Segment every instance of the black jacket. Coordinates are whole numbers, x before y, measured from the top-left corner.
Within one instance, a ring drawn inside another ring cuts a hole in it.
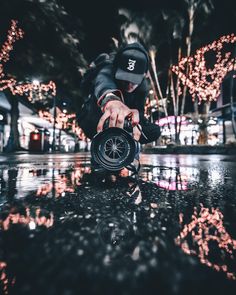
[[[157,139],[160,135],[160,130],[159,126],[151,123],[146,119],[144,115],[144,111],[145,103],[148,92],[147,82],[145,77],[142,82],[132,93],[128,93],[122,90],[119,86],[119,81],[115,79],[115,75],[117,59],[118,54],[122,51],[122,47],[115,55],[111,55],[110,57],[99,70],[95,78],[92,83],[93,84],[89,92],[91,94],[86,96],[80,114],[78,114],[78,122],[80,126],[83,130],[87,137],[92,138],[96,133],[97,125],[102,115],[101,105],[102,101],[106,94],[111,92],[116,94],[123,103],[132,109],[136,109],[139,111],[140,123],[142,127],[143,133],[147,135],[145,136],[147,137],[141,136],[140,143],[144,143],[151,142]],[[130,43],[130,46],[140,46],[139,44],[135,45]]]

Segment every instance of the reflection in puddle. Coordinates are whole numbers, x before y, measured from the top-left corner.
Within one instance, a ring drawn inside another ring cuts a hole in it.
[[[14,206],[7,210],[2,210],[0,218],[0,229],[4,231],[5,231],[9,230],[12,226],[16,225],[20,225],[29,226],[27,227],[31,230],[37,229],[35,228],[39,226],[43,226],[47,228],[53,226],[54,221],[54,217],[52,212],[46,212],[48,211],[40,208],[35,208],[35,209],[27,207],[20,207]]]
[[[4,295],[10,294],[9,293],[9,288],[13,286],[15,283],[15,278],[13,278],[9,280],[6,269],[7,269],[7,265],[4,261],[0,261],[0,291],[1,289]]]
[[[22,164],[14,168],[2,170],[0,168],[0,182],[1,202],[7,199],[15,197],[15,198],[19,199],[33,193],[37,196],[59,197],[64,196],[66,192],[74,192],[76,187],[81,185],[81,180],[84,174],[87,174],[91,172],[90,166],[81,166],[81,164],[73,166],[69,166],[62,162],[58,167],[51,165],[45,165],[41,168],[35,167],[33,170],[30,165]],[[191,182],[199,180],[199,171],[197,168],[189,167],[179,167],[153,166],[144,166],[141,171],[140,178],[144,181],[155,183],[157,186],[166,190],[175,191],[184,191],[188,189]],[[122,177],[128,177],[128,172],[124,169],[121,173]]]
[[[146,167],[142,170],[142,174],[141,175],[143,180],[146,181],[150,181],[156,183],[157,186],[166,190],[176,191],[183,191],[187,190],[189,186],[193,181],[197,181],[199,177],[199,169],[191,167],[172,167],[158,166],[156,167]]]
[[[81,185],[80,181],[82,177],[85,173],[90,173],[90,167],[61,168],[38,169],[34,169],[27,167],[20,167],[17,169],[12,169],[0,171],[0,181],[1,185],[0,189],[1,193],[1,201],[2,203],[4,198],[12,198],[14,197],[18,199],[23,198],[31,193],[37,194],[35,196],[40,196],[57,197],[64,196],[65,192],[73,192],[77,186]]]
[[[0,215],[0,235],[2,230],[4,232],[10,231],[9,235],[15,235],[17,231],[22,234],[22,230],[25,231],[32,231],[38,229],[49,228],[53,226],[54,222],[54,216],[53,212],[49,212],[48,210],[37,207],[29,206],[27,205],[25,206],[20,203],[18,205],[14,205],[10,206],[9,205],[3,206]],[[7,263],[3,261],[0,261],[0,291],[5,295],[9,294],[9,290],[12,288],[16,281],[16,277],[14,276],[9,277],[9,271]]]
[[[62,162],[58,168],[52,165],[46,165],[42,168],[34,169],[30,168],[30,165],[25,164],[13,169],[5,170],[0,170],[0,181],[1,203],[6,199],[14,197],[18,199],[22,198],[31,193],[33,193],[37,196],[57,197],[64,196],[66,192],[73,193],[76,187],[81,185],[81,180],[84,174],[87,174],[91,172],[90,166],[80,166],[70,167]],[[141,171],[140,178],[144,181],[155,183],[157,186],[166,190],[175,191],[184,191],[188,189],[190,184],[199,180],[199,169],[192,167],[177,167],[155,166],[144,166]],[[127,177],[128,173],[125,168],[121,173],[121,177]],[[139,202],[140,198],[136,200]]]
[[[231,279],[236,280],[236,272],[235,265],[232,271],[232,265],[236,258],[236,240],[232,239],[223,224],[223,215],[219,209],[210,208],[204,208],[202,204],[201,205],[200,213],[195,206],[191,222],[183,226],[183,214],[178,215],[180,224],[183,228],[181,232],[175,240],[176,244],[179,245],[186,254],[191,255],[198,256],[200,262],[217,271],[221,271],[225,272],[228,278]],[[215,263],[220,258],[222,259],[221,263]]]
[[[156,289],[149,294],[191,294],[191,290],[209,279],[216,279],[216,284],[224,287],[236,282],[235,260],[236,242],[230,235],[234,227],[236,204],[234,200],[235,184],[231,171],[226,173],[225,167],[220,166],[200,165],[191,166],[190,157],[180,163],[169,158],[159,157],[154,166],[143,164],[139,178],[130,179],[128,171],[123,170],[120,176],[114,175],[104,181],[93,175],[87,162],[83,161],[60,161],[59,157],[49,163],[40,162],[35,164],[21,163],[13,167],[0,167],[0,292],[7,294],[78,294],[78,290],[81,286],[84,294],[90,294],[91,287],[102,287],[101,294],[110,294],[113,287],[118,289],[112,294],[141,294]],[[223,213],[227,203],[231,214],[225,214],[230,222],[223,224]],[[220,209],[209,209],[202,207],[192,214],[193,208],[204,202],[210,207]],[[198,263],[193,262],[193,258],[185,254],[195,256]],[[199,267],[200,263],[210,267]],[[228,195],[233,196],[228,203]],[[217,277],[221,273],[221,282]],[[190,278],[190,284],[185,282]]]
[[[131,222],[128,218],[120,216],[122,217],[115,217],[105,218],[98,223],[97,227],[97,231],[100,238],[103,243],[114,246],[120,245],[125,242],[131,237],[132,233],[132,224]]]

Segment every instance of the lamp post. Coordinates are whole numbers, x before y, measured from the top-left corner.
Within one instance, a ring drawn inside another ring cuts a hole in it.
[[[55,131],[56,127],[56,96],[53,96],[53,134],[52,149],[53,153],[55,150],[55,143],[56,131],[55,133],[56,129]]]

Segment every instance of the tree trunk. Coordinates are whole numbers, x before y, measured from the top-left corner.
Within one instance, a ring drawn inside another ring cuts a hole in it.
[[[201,124],[199,127],[200,128],[199,133],[199,138],[198,143],[201,144],[207,144],[208,138],[208,133],[207,129],[208,125],[208,119],[211,102],[207,101],[204,104],[204,111],[202,117],[203,122]]]
[[[10,94],[7,97],[9,102],[11,106],[11,110],[10,114],[11,116],[10,131],[10,135],[7,144],[6,148],[6,152],[13,152],[19,150],[20,150],[20,145],[19,136],[20,138],[18,127],[19,112],[19,108],[18,105],[19,105],[17,96],[14,96]]]
[[[176,105],[175,122],[175,131],[176,135],[175,136],[176,144],[180,145],[181,144],[180,139],[180,126],[177,121],[177,118],[179,114],[179,94],[180,80],[178,75],[177,77],[176,86],[175,90],[176,92]],[[182,51],[181,47],[179,47],[178,54],[178,63],[179,63],[181,59]]]
[[[192,42],[192,36],[194,28],[194,19],[195,11],[197,8],[198,7],[194,5],[196,4],[194,0],[188,2],[188,17],[189,21],[188,25],[188,35],[186,38],[187,54],[187,58],[189,58],[191,54]],[[184,114],[186,100],[187,92],[187,86],[185,83],[183,90],[182,100],[180,113],[180,117],[182,117]],[[188,77],[189,73],[189,62],[187,59],[186,72],[186,77]],[[179,128],[179,135],[181,132],[181,121],[180,119]]]

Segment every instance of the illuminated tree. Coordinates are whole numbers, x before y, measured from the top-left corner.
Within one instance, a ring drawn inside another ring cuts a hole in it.
[[[17,27],[17,22],[12,20],[10,29],[8,30],[7,39],[3,45],[2,46],[0,53],[0,91],[7,90],[5,89],[10,89],[10,87],[16,83],[16,79],[10,78],[5,77],[4,68],[3,64],[7,62],[9,59],[10,50],[11,52],[13,49],[13,45],[15,42],[23,37],[23,31]],[[19,113],[18,104],[18,100],[9,95],[8,98],[9,102],[11,106],[11,129],[8,144],[9,151],[20,148],[19,138],[18,123]]]
[[[186,53],[187,58],[190,57],[192,49],[192,37],[194,30],[196,15],[199,10],[202,9],[204,10],[205,14],[209,14],[213,8],[213,4],[212,4],[211,0],[183,0],[185,1],[187,5],[188,19],[188,33],[186,38],[187,54]],[[182,100],[181,109],[181,115],[185,114],[184,113],[185,101],[186,97],[187,87],[184,87],[183,90]],[[188,75],[189,68],[187,65],[186,70],[186,74]]]
[[[52,95],[56,96],[56,87],[55,83],[51,81],[47,84],[33,83],[35,82],[22,84],[19,84],[15,78],[8,78],[4,71],[4,64],[8,61],[10,57],[10,53],[13,49],[13,44],[19,39],[23,38],[23,31],[17,27],[17,21],[12,20],[10,29],[8,30],[7,39],[2,46],[0,53],[0,91],[6,90],[8,89],[14,97],[7,95],[10,105],[11,103],[11,127],[9,141],[8,139],[7,151],[12,151],[20,149],[18,125],[19,114],[18,103],[17,95],[21,96],[25,95],[28,96],[29,101],[36,100],[42,100],[44,94],[51,90],[52,91]],[[37,96],[36,98],[32,95],[37,92]]]
[[[201,263],[219,272],[224,272],[229,279],[236,280],[235,268],[233,268],[229,261],[235,261],[236,247],[236,242],[227,231],[223,221],[224,217],[221,211],[217,208],[206,208],[201,204],[200,213],[195,206],[192,216],[192,219],[189,223],[184,225],[183,221],[184,217],[182,213],[179,216],[179,222],[182,229],[180,233],[175,239],[175,243],[180,246],[184,253],[198,257]],[[211,254],[216,248],[220,249],[220,253],[221,263],[215,262]]]
[[[214,7],[211,0],[182,0],[183,7],[182,11],[163,11],[163,19],[167,22],[170,31],[169,35],[170,37],[168,42],[170,49],[174,43],[175,38],[177,42],[175,57],[170,55],[170,63],[168,80],[167,93],[172,102],[173,110],[176,119],[175,122],[175,142],[179,144],[180,142],[179,138],[181,131],[181,119],[177,124],[177,116],[183,116],[185,112],[186,99],[187,95],[187,88],[186,84],[180,91],[179,83],[180,81],[178,75],[177,78],[173,77],[172,66],[175,62],[178,64],[182,56],[190,57],[191,53],[192,53],[193,41],[195,41],[195,47],[196,43],[197,36],[194,35],[194,31],[196,30],[196,19],[201,20],[197,22],[197,28],[203,26],[205,17],[209,15],[213,11]],[[185,70],[186,75],[188,76],[189,68],[187,63]]]
[[[183,86],[187,85],[192,96],[193,100],[197,97],[199,102],[204,101],[216,101],[220,93],[220,87],[226,75],[231,71],[236,69],[236,66],[231,51],[223,51],[225,44],[232,44],[236,42],[236,35],[232,34],[232,35],[223,36],[218,40],[217,40],[212,43],[197,50],[194,56],[184,58],[180,61],[178,65],[172,67],[173,72],[177,74],[181,81]],[[215,57],[215,62],[212,67],[209,67],[209,62],[206,56],[208,52],[214,53]],[[188,64],[189,69],[189,73],[186,75],[186,68]]]
[[[24,28],[25,36],[20,42],[17,42],[12,58],[7,62],[6,72],[19,81],[31,83],[35,79],[43,82],[53,79],[57,87],[57,105],[67,102],[68,111],[77,111],[82,103],[82,97],[79,85],[86,62],[85,58],[81,52],[84,38],[83,20],[79,18],[77,13],[74,15],[75,10],[69,13],[70,4],[65,1],[52,0],[48,1],[44,1],[34,0],[30,1],[26,0],[1,0],[0,7],[0,17],[1,21],[0,31],[1,35],[6,33],[6,24],[13,18],[19,20],[22,28]],[[44,99],[45,107],[52,107],[53,101],[49,97],[48,101]]]
[[[202,26],[205,20],[205,16],[210,14],[213,9],[212,0],[182,0],[179,5],[180,9],[162,9],[154,16],[148,13],[140,15],[133,13],[124,9],[120,11],[125,20],[121,26],[121,31],[122,39],[129,42],[138,40],[142,40],[150,50],[150,55],[151,59],[150,68],[151,75],[149,76],[156,103],[156,108],[166,116],[173,111],[176,118],[176,142],[179,143],[179,136],[181,125],[177,126],[177,116],[184,114],[186,96],[187,94],[187,87],[182,88],[182,93],[179,92],[179,78],[175,79],[171,70],[172,65],[180,60],[183,55],[189,57],[192,51],[194,34],[196,23],[196,18],[201,19],[201,22],[198,22],[198,27]],[[162,55],[164,55],[167,60],[163,61]],[[143,20],[145,17],[146,23]],[[188,66],[185,70],[188,71]]]
[[[206,132],[207,120],[211,102],[216,101],[220,94],[222,82],[228,73],[234,70],[236,70],[235,57],[233,57],[233,47],[236,42],[236,36],[232,34],[230,35],[222,36],[221,38],[197,50],[194,56],[182,58],[177,66],[172,66],[172,71],[177,75],[181,82],[182,89],[179,91],[182,91],[187,86],[194,102],[197,103],[205,102],[205,113],[203,117],[203,123],[205,127],[203,130],[203,139],[202,143],[206,143],[207,136]]]

